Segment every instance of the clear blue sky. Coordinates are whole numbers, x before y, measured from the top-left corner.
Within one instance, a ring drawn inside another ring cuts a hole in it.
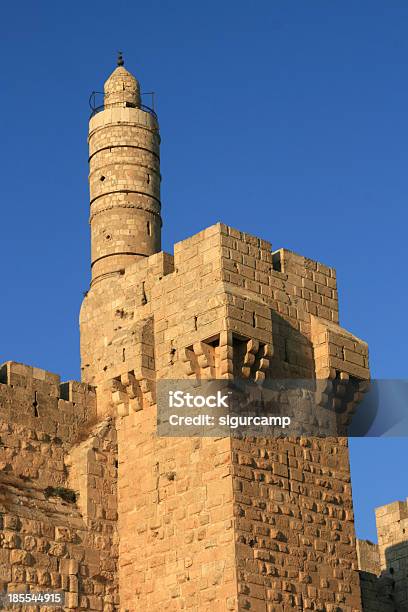
[[[4,2],[1,23],[1,239],[0,361],[12,359],[59,372],[66,379],[79,377],[78,310],[89,281],[89,249],[87,160],[88,95],[98,89],[114,67],[117,48],[124,50],[126,66],[138,76],[144,91],[156,90],[162,137],[164,248],[219,220],[272,241],[274,248],[283,246],[338,268],[342,325],[370,343],[372,376],[405,379],[407,334],[406,236],[407,214],[408,5],[405,1],[349,0],[281,1],[129,2]],[[402,471],[407,452],[407,440],[352,440],[353,483],[359,536],[375,539],[373,507],[408,496],[408,477]]]

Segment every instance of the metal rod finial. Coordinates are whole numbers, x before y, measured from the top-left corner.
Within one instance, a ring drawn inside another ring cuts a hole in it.
[[[124,62],[123,55],[122,51],[118,51],[118,55],[117,64],[119,66],[124,66]]]

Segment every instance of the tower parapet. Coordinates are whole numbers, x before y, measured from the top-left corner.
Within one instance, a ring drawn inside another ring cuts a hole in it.
[[[160,156],[160,140],[158,120],[154,112],[141,104],[140,87],[136,78],[120,64],[105,82],[103,108],[91,117],[89,125],[89,157],[90,213],[92,256],[92,282],[119,273],[132,263],[161,250]]]

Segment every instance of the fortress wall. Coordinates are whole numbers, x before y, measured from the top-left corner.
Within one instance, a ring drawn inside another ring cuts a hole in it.
[[[361,571],[367,572],[379,576],[381,572],[379,548],[378,545],[371,542],[367,540],[361,540],[357,539],[357,546],[358,566]]]
[[[376,509],[376,519],[378,538],[378,544],[359,540],[357,545],[363,606],[364,612],[408,612],[408,503],[404,501],[397,501]]]
[[[121,602],[131,610],[142,608],[153,611],[180,606],[209,612],[215,610],[237,610],[237,599],[232,482],[230,470],[230,439],[156,438],[156,404],[152,396],[149,402],[146,393],[135,412],[130,399],[127,414],[117,419],[119,456],[119,477],[118,488],[120,551],[119,566]],[[223,328],[226,311],[226,301],[220,285],[221,265],[218,230],[211,228],[175,247],[174,271],[158,279],[147,296],[147,302],[135,317],[148,310],[153,322],[151,338],[154,360],[152,376],[156,378],[188,378],[189,363],[183,350],[203,338],[218,337]],[[215,362],[207,365],[215,377]],[[138,371],[136,367],[135,372],[137,385]]]
[[[76,470],[83,472],[83,484],[77,487],[71,478],[70,458],[83,438],[88,438],[96,419],[96,399],[94,390],[85,384],[72,382],[61,384],[59,377],[46,371],[8,361],[0,369],[0,574],[1,588],[10,591],[45,591],[61,589],[66,592],[66,605],[67,609],[101,610],[112,611],[117,609],[115,534],[116,513],[106,514],[103,492],[114,497],[116,486],[116,433],[112,425],[99,438],[99,444],[85,462],[77,455],[75,459]],[[88,517],[83,513],[81,505],[86,496],[92,497],[94,505]]]
[[[394,581],[391,575],[388,573],[381,575],[380,556],[379,546],[367,540],[357,540],[357,547],[358,565],[360,577],[361,591],[363,607],[364,612],[395,612],[394,587]]]
[[[240,609],[263,610],[265,601],[274,612],[290,610],[361,610],[359,578],[356,571],[357,564],[347,442],[346,438],[291,438],[285,440],[269,439],[233,440],[233,474],[236,523],[237,557]]]
[[[142,401],[142,410],[129,409],[135,400],[128,400],[126,413],[126,392],[119,390],[124,379],[137,385],[143,380],[162,377],[185,378],[186,372],[181,350],[205,336],[219,334],[225,315],[226,298],[221,299],[220,272],[221,263],[218,228],[210,228],[175,247],[175,258],[161,252],[128,266],[123,274],[94,284],[84,302],[81,313],[82,368],[84,380],[98,382],[98,414],[112,414],[117,417],[119,460],[118,505],[120,543],[119,576],[124,609],[162,609],[178,600],[202,610],[213,610],[215,605],[223,609],[236,609],[236,583],[235,578],[232,497],[232,484],[228,466],[229,440],[222,440],[156,439],[156,405]]]
[[[118,488],[119,514],[118,528],[120,537],[119,564],[120,598],[124,609],[153,611],[182,608],[210,612],[217,610],[237,610],[232,483],[230,468],[230,439],[156,438],[155,408],[130,414],[118,421],[119,461],[119,484]]]
[[[363,612],[397,612],[403,612],[404,609],[396,607],[394,596],[394,580],[388,575],[378,577],[374,574],[363,571],[359,571],[363,606]]]
[[[51,486],[59,486],[66,480],[64,457],[78,439],[96,419],[96,398],[94,390],[85,384],[73,382],[60,384],[60,377],[40,369],[13,362],[8,362],[0,367],[0,391],[2,430],[2,444],[0,448],[3,464],[3,474],[11,473],[21,478],[35,479]]]
[[[397,501],[390,504],[380,507],[376,509],[376,519],[381,570],[389,575],[394,582],[394,589],[393,596],[398,610],[404,612],[408,611],[408,501]]]

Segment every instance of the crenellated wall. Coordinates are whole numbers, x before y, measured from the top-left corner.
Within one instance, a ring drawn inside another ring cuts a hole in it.
[[[40,369],[8,361],[0,370],[0,588],[7,591],[37,591],[62,590],[66,592],[66,609],[100,610],[113,611],[118,609],[117,574],[116,507],[116,468],[117,454],[116,433],[113,422],[108,423],[103,431],[96,421],[96,398],[94,389],[83,383],[71,382],[60,384],[59,376]],[[92,448],[92,455],[81,456],[82,439]],[[88,512],[83,511],[87,498],[93,499]],[[83,481],[77,486],[76,473],[83,473]],[[109,513],[111,497],[114,508]]]
[[[362,597],[364,605],[364,612],[408,612],[408,501],[397,501],[375,509],[378,540],[378,545],[368,541],[357,540],[358,561],[361,577]]]

